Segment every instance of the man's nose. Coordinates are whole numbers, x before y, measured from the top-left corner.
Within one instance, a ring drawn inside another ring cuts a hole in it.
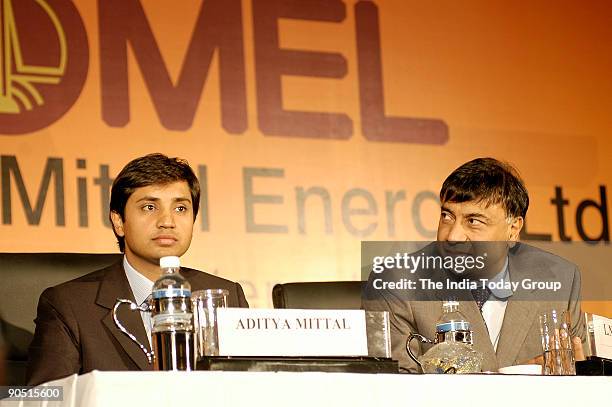
[[[468,240],[469,240],[466,232],[461,222],[454,222],[449,231],[447,238],[448,241],[455,242],[464,242]]]
[[[163,228],[175,228],[174,213],[172,210],[162,210],[164,211],[160,211],[160,214],[158,218],[157,225],[158,227]]]

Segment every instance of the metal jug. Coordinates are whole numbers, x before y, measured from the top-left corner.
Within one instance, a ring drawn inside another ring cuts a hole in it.
[[[483,359],[482,354],[473,349],[473,333],[468,322],[458,310],[458,301],[445,301],[443,305],[443,313],[436,325],[435,339],[431,340],[418,333],[411,333],[406,342],[406,350],[411,359],[426,373],[475,373],[480,372]],[[434,344],[429,350],[419,358],[411,351],[410,346],[412,339],[418,339],[421,343]]]
[[[112,317],[117,327],[139,346],[146,356],[149,364],[153,364],[155,370],[192,370],[194,366],[194,335],[192,311],[190,293],[182,293],[175,289],[174,292],[154,292],[150,299],[139,306],[131,300],[123,299],[118,299],[112,311]],[[117,316],[118,308],[124,304],[129,304],[131,311],[150,312],[152,321],[151,340],[153,349],[149,351],[137,338],[122,325]]]

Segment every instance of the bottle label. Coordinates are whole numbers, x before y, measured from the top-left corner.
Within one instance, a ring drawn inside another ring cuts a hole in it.
[[[183,313],[179,313],[159,314],[152,317],[153,326],[154,330],[162,325],[173,326],[175,329],[177,325],[181,325],[185,328],[192,329],[192,318],[193,314],[185,312]]]
[[[152,291],[152,298],[155,299],[165,298],[182,297],[191,297],[191,292],[189,289],[179,288],[166,288],[168,289],[156,290]]]
[[[448,322],[440,323],[436,325],[436,332],[440,332],[461,331],[469,331],[470,327],[469,322],[465,321],[452,321]]]

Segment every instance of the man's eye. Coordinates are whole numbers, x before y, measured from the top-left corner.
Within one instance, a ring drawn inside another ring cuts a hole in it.
[[[185,206],[179,206],[174,209],[178,212],[187,212],[188,210],[189,209]]]
[[[483,224],[484,223],[480,220],[475,218],[471,218],[467,220],[470,226],[478,226]]]
[[[143,206],[142,209],[146,211],[153,211],[155,208],[156,207],[152,204],[147,204]]]
[[[452,219],[449,213],[445,212],[442,212],[441,214],[441,218],[442,220],[446,220],[447,221]]]

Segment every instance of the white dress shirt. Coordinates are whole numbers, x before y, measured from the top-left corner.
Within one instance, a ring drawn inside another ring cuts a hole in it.
[[[482,315],[489,333],[490,340],[495,350],[497,350],[497,347],[508,301],[508,298],[512,296],[513,292],[509,289],[493,289],[489,298],[484,304],[482,308]],[[489,280],[491,282],[500,282],[498,281],[510,282],[508,267],[509,262],[507,257],[501,272]]]
[[[131,289],[134,295],[135,300],[138,305],[141,305],[151,295],[154,282],[147,278],[130,265],[125,256],[123,257],[123,266]],[[151,337],[151,323],[150,312],[140,312],[144,327],[146,331],[150,346],[152,346]]]

